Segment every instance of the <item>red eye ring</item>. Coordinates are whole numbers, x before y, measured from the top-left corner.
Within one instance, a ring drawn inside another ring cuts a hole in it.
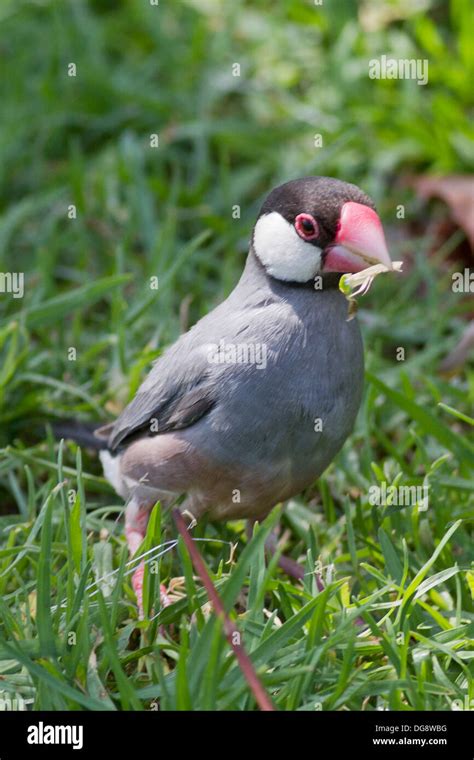
[[[317,238],[319,234],[319,229],[318,224],[312,215],[305,213],[297,214],[294,224],[297,233],[304,241],[309,241]]]

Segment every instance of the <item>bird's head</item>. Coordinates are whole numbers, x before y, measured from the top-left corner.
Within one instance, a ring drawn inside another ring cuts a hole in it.
[[[264,202],[254,228],[252,241],[253,251],[265,268],[268,274],[279,280],[301,283],[310,281],[319,274],[328,272],[345,273],[355,273],[377,264],[382,264],[391,269],[392,263],[387,249],[382,225],[372,200],[356,186],[336,179],[325,177],[307,177],[287,182],[273,189]]]

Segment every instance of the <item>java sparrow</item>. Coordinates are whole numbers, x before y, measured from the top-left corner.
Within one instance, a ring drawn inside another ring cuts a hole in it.
[[[273,189],[265,200],[256,221],[243,274],[229,297],[187,331],[159,358],[134,397],[115,422],[96,431],[103,447],[100,453],[106,478],[126,501],[125,530],[130,551],[133,556],[144,537],[150,511],[157,500],[167,505],[183,493],[187,494],[179,509],[192,521],[208,515],[211,520],[263,519],[276,504],[299,493],[317,479],[337,454],[352,429],[361,400],[364,366],[362,341],[357,319],[348,320],[348,304],[338,285],[341,274],[358,272],[377,263],[392,268],[382,226],[371,199],[356,186],[333,178],[313,177],[292,180]],[[143,567],[136,571],[133,584],[140,603]]]

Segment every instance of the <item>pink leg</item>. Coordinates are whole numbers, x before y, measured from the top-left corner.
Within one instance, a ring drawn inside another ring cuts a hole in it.
[[[136,553],[145,536],[150,514],[150,507],[146,505],[138,504],[132,499],[126,507],[125,518],[125,533],[130,555],[132,558]],[[139,617],[140,621],[144,619],[143,600],[143,584],[144,570],[145,566],[142,560],[132,576],[132,586],[136,594]],[[167,594],[166,588],[161,584],[160,589],[161,606],[167,606],[171,603]]]
[[[286,574],[295,579],[301,581],[304,579],[305,572],[304,567],[291,558],[284,555],[279,556],[278,565]],[[269,554],[271,555],[275,554],[278,541],[277,535],[272,532],[265,542],[265,547]],[[247,539],[250,540],[252,538],[254,521],[251,520],[247,520],[246,529]],[[318,590],[321,592],[324,588],[323,582],[318,574],[316,579]]]

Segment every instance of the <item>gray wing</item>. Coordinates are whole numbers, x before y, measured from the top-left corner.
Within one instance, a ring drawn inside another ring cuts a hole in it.
[[[189,427],[211,410],[217,399],[215,379],[212,375],[212,367],[207,360],[206,347],[202,345],[190,345],[189,332],[180,338],[156,363],[133,399],[113,424],[99,431],[99,435],[107,435],[109,449],[114,450],[131,436],[147,430],[152,433],[158,434]]]
[[[253,374],[253,367],[244,364],[235,366],[223,377],[224,368],[209,361],[209,346],[217,344],[221,339],[232,342],[245,341],[251,343],[263,341],[270,343],[282,341],[281,325],[288,327],[292,315],[282,311],[282,304],[277,305],[277,315],[272,319],[272,311],[267,304],[271,299],[266,294],[264,306],[260,290],[256,288],[242,294],[237,287],[228,298],[183,335],[158,360],[133,399],[114,423],[97,432],[99,436],[108,440],[108,446],[112,451],[132,436],[147,430],[152,433],[163,433],[188,427],[206,415],[219,401],[222,385],[228,386],[229,378]],[[150,421],[156,419],[157,426],[150,428]]]

